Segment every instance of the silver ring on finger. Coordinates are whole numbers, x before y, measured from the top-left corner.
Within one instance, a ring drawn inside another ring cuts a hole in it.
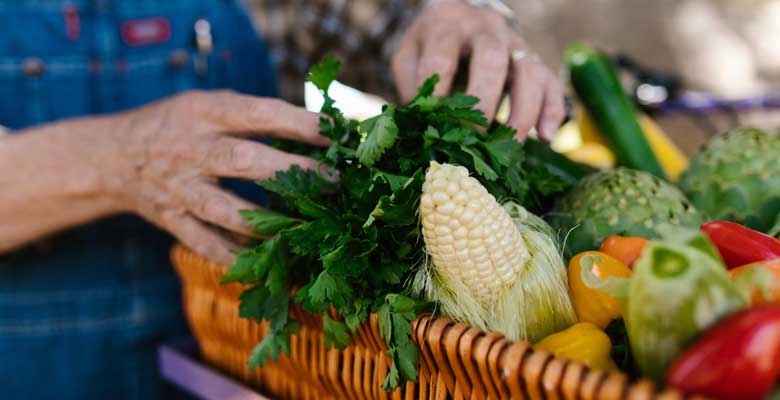
[[[518,63],[526,59],[535,62],[539,62],[539,57],[535,54],[529,51],[521,49],[514,49],[510,54],[511,60],[516,63]]]

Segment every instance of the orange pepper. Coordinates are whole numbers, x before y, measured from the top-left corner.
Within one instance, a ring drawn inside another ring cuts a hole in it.
[[[583,282],[581,272],[581,260],[588,255],[595,257],[591,271],[600,279],[603,280],[611,276],[629,278],[632,273],[630,269],[620,261],[605,253],[596,251],[587,251],[576,255],[570,260],[568,270],[568,281],[573,303],[579,322],[591,322],[603,330],[614,319],[622,317],[621,305],[619,300],[597,289],[590,288]]]
[[[750,268],[755,267],[759,267],[764,268],[770,272],[774,281],[771,283],[769,293],[765,293],[761,290],[757,289],[752,292],[751,297],[751,305],[756,305],[772,303],[780,303],[780,259],[774,259],[772,260],[760,261],[728,270],[728,272],[732,279],[736,278],[739,275]]]
[[[621,261],[630,268],[632,268],[634,263],[640,256],[649,241],[643,237],[611,235],[601,245],[600,251],[609,255]]]

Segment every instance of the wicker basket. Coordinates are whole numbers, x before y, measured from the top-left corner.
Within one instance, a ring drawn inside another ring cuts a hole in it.
[[[408,383],[392,393],[383,392],[381,385],[388,371],[388,360],[385,355],[386,348],[380,337],[375,314],[353,337],[351,345],[343,350],[325,350],[321,318],[293,306],[290,311],[302,325],[299,333],[291,338],[291,355],[249,373],[247,365],[249,354],[267,331],[267,323],[257,323],[238,317],[238,300],[242,287],[238,284],[220,285],[219,281],[226,270],[225,266],[209,261],[181,246],[176,246],[172,251],[173,262],[183,282],[183,300],[189,323],[206,360],[276,398],[302,399],[321,398],[346,399],[461,399],[465,398],[484,399],[649,399],[653,398],[680,399],[680,394],[669,391],[658,394],[650,381],[630,383],[625,375],[617,373],[608,374],[590,370],[582,364],[555,358],[545,352],[532,350],[527,342],[510,342],[497,333],[486,333],[448,319],[423,316],[413,323],[414,340],[421,348],[419,383]]]

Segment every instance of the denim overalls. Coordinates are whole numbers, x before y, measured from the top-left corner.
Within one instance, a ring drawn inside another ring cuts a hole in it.
[[[159,396],[155,349],[160,342],[187,334],[181,311],[179,285],[167,259],[172,238],[136,217],[118,216],[67,231],[9,255],[0,255],[0,399],[151,399]],[[256,34],[244,9],[233,0],[0,0],[0,124],[14,130],[63,118],[120,111],[193,88],[230,88],[246,93],[268,96],[277,94],[267,50]]]

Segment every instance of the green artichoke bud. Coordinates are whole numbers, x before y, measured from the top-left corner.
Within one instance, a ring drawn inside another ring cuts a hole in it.
[[[568,257],[583,251],[597,249],[606,237],[614,234],[633,236],[640,236],[652,239],[660,237],[658,226],[669,224],[687,227],[697,227],[704,222],[700,214],[676,187],[648,173],[624,168],[619,168],[615,170],[599,172],[582,179],[571,191],[561,198],[547,217],[553,227],[561,238],[564,238]]]
[[[780,229],[780,148],[780,135],[770,133],[754,128],[740,128],[715,137],[692,157],[688,170],[682,175],[679,186],[697,208],[708,217],[718,220],[732,220],[756,230],[776,235]]]

